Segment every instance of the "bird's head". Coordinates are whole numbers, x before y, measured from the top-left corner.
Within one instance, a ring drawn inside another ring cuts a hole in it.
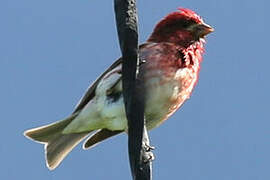
[[[180,45],[184,47],[187,47],[193,43],[200,40],[200,39],[205,37],[208,34],[214,31],[214,29],[210,26],[205,23],[201,17],[191,10],[183,8],[178,8],[179,11],[171,13],[168,15],[157,24],[153,32],[148,40],[148,41],[153,42],[169,42],[174,43]]]

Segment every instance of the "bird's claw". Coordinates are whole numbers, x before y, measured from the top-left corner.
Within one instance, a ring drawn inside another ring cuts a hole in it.
[[[150,152],[156,148],[153,146],[151,146],[147,143],[143,143],[143,148],[144,152],[143,157],[143,161],[144,163],[148,163],[154,160],[155,158],[154,153],[152,152]]]
[[[156,149],[155,148],[154,146],[150,146],[150,145],[145,143],[144,146],[146,152],[149,152]]]
[[[143,158],[143,162],[146,163],[152,162],[155,158],[154,153],[149,151],[150,152],[145,152]]]

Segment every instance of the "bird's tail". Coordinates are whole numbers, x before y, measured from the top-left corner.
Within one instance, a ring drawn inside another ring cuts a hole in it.
[[[72,149],[91,132],[86,132],[70,134],[62,134],[63,129],[76,117],[76,114],[75,114],[64,120],[51,124],[37,128],[28,130],[24,132],[24,135],[32,140],[33,140],[37,142],[42,143],[45,145],[45,151],[46,163],[49,169],[52,170],[56,168]]]

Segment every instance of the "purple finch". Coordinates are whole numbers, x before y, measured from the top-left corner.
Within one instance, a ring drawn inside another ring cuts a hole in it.
[[[179,10],[168,15],[157,24],[147,42],[141,45],[139,49],[139,55],[141,60],[140,67],[144,74],[145,80],[145,98],[146,102],[145,109],[146,125],[148,130],[152,129],[158,126],[177,110],[190,95],[197,81],[205,42],[204,37],[214,30],[203,22],[202,18],[189,9],[179,8]],[[127,131],[127,122],[124,107],[122,91],[121,57],[105,71],[89,88],[71,115],[62,121],[26,131],[25,136],[37,142],[45,144],[45,150],[47,166],[51,170],[57,167],[67,154],[82,140],[88,136],[91,132],[96,132],[86,140],[84,144],[84,149],[87,149],[100,142],[114,135]]]

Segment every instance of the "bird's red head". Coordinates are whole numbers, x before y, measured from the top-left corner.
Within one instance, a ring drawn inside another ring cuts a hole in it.
[[[203,38],[209,33],[213,31],[213,28],[208,25],[204,23],[203,19],[193,11],[185,8],[178,8],[179,11],[171,13],[168,15],[157,24],[153,32],[148,40],[148,41],[155,42],[169,42],[177,44],[186,47],[193,43],[201,38]]]

